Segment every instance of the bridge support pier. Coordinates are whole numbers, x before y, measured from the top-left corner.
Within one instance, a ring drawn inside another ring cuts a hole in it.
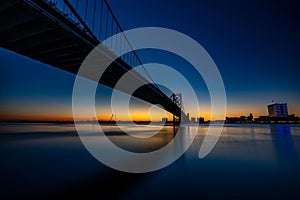
[[[181,121],[181,116],[177,117],[175,116],[177,115],[173,115],[173,133],[175,137],[176,133],[176,126],[179,126]]]

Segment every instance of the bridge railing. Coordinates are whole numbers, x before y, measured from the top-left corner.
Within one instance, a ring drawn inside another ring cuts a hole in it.
[[[101,42],[110,37],[118,33],[122,33],[123,31],[120,25],[111,9],[106,0],[44,0],[56,9],[72,22],[74,23],[83,30],[90,36],[96,39]],[[135,51],[133,49],[125,34],[120,34],[120,37],[115,37],[109,44],[107,43],[103,44],[110,50],[116,54],[118,54],[123,50],[127,50],[131,52],[121,56],[122,60],[126,62],[129,65],[133,67],[140,65],[142,65],[142,63]],[[149,78],[149,74],[145,75]]]

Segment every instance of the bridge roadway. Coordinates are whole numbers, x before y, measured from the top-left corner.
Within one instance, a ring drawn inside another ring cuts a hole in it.
[[[82,62],[92,49],[100,43],[95,37],[92,37],[75,23],[70,20],[60,11],[46,1],[38,0],[0,0],[0,47],[7,49],[41,62],[56,67],[74,74],[77,74],[79,68]],[[141,75],[137,72],[129,78],[135,83],[148,83],[134,92],[133,96],[143,100],[152,104],[160,104],[169,112],[179,117],[180,115],[183,120],[186,116],[176,104],[160,90]],[[96,81],[109,87],[113,88],[121,76],[129,70],[133,68],[120,58],[111,63],[104,73],[102,78]],[[97,54],[97,61],[109,62],[109,56],[116,57],[113,53],[104,46],[100,46],[102,53]],[[127,94],[126,89],[120,89]]]

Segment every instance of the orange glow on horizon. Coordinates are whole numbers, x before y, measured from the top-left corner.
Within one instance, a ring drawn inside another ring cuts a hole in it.
[[[71,108],[63,107],[53,108],[34,108],[26,107],[21,109],[11,109],[1,110],[0,115],[0,120],[9,121],[48,121],[73,121],[73,116]],[[120,113],[116,113],[116,117],[117,121],[161,121],[164,117],[168,118],[168,120],[172,121],[172,114],[165,111],[159,108],[148,108],[131,109],[129,114],[123,110],[118,110]],[[228,117],[233,117],[248,116],[251,112],[255,118],[268,115],[266,108],[264,106],[260,107],[249,107],[241,105],[229,105],[227,108],[228,111],[226,115]],[[189,112],[190,119],[194,116],[196,120],[199,117],[203,117],[205,121],[212,120],[224,120],[217,116],[216,116],[211,119],[211,114],[209,108],[202,108],[200,114]],[[110,120],[112,115],[110,109],[104,107],[97,109],[97,120]],[[93,120],[91,116],[88,115],[83,108],[83,112],[81,117],[79,120],[85,121],[89,120]],[[296,113],[292,111],[296,110],[292,106],[289,110],[289,114],[296,114],[296,116],[300,116]]]

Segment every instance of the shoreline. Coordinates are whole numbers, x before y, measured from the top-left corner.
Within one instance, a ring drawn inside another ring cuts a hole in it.
[[[158,125],[173,126],[173,122],[166,122],[165,124],[161,122],[141,121],[117,121],[119,122],[111,121],[93,121],[89,120],[91,121],[81,121],[77,123],[83,124],[87,124],[96,123],[108,125],[108,124],[112,125],[123,124],[133,123],[137,125],[149,125],[151,122],[151,125]],[[239,123],[233,123],[221,122],[219,119],[215,121],[200,123],[182,123],[185,125],[189,124],[190,125],[200,125],[219,124],[224,124],[235,125],[260,124],[300,124],[300,120],[299,122],[287,122],[283,121],[273,122],[259,122]],[[22,120],[1,120],[0,123],[15,123],[34,124],[41,124],[45,123],[50,124],[75,124],[74,121],[46,121],[42,120],[42,121]],[[178,122],[176,122],[176,125],[178,125]]]

